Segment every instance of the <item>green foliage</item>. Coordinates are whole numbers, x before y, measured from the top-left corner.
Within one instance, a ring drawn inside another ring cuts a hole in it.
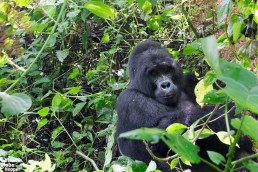
[[[4,113],[5,116],[8,117],[12,115],[14,115],[25,112],[27,110],[31,107],[32,103],[32,102],[31,98],[27,95],[22,93],[15,93],[11,95],[8,94],[4,92],[0,92],[0,98],[2,99],[1,103],[2,105],[1,112]]]
[[[111,8],[107,5],[101,2],[95,1],[90,1],[85,4],[85,8],[93,13],[98,16],[102,18],[107,19],[109,18],[114,19],[115,17],[115,13],[114,9]]]
[[[107,1],[103,2],[97,1],[45,1],[17,0],[9,1],[5,0],[0,2],[0,101],[1,111],[0,116],[1,124],[0,128],[2,132],[0,148],[6,155],[0,157],[5,159],[9,156],[21,159],[24,164],[23,169],[38,171],[46,170],[67,171],[115,171],[119,170],[130,171],[146,171],[157,170],[154,161],[148,165],[125,157],[120,157],[114,162],[115,128],[117,116],[114,110],[117,96],[128,84],[128,74],[126,68],[127,58],[134,45],[142,40],[151,38],[157,40],[164,44],[175,57],[185,63],[184,71],[193,69],[197,75],[200,71],[198,66],[204,66],[201,71],[206,74],[203,81],[205,87],[215,84],[219,86],[218,79],[226,84],[225,88],[208,92],[203,98],[202,103],[223,104],[231,100],[237,103],[240,110],[244,109],[257,113],[257,67],[250,70],[252,61],[257,55],[257,35],[253,35],[253,29],[243,32],[246,27],[255,28],[258,20],[258,7],[253,0],[235,2],[228,0],[222,1],[217,10],[207,15],[219,19],[213,23],[217,30],[224,32],[217,40],[213,37],[205,39],[195,39],[189,30],[189,24],[191,8],[202,8],[189,3],[189,16],[179,11],[181,5],[189,2],[147,0]],[[229,138],[234,138],[234,133],[223,131],[216,133],[207,128],[203,130],[196,129],[201,119],[189,127],[179,124],[172,124],[166,131],[153,129],[140,130],[129,137],[156,142],[161,139],[167,143],[180,157],[173,159],[170,164],[173,168],[182,163],[189,165],[201,161],[197,154],[198,149],[192,142],[201,130],[199,140],[215,134],[229,144]],[[257,120],[252,117],[246,117],[242,122],[237,118],[231,121],[232,125],[256,141],[257,133],[252,132],[257,125]],[[222,48],[227,46],[231,47],[234,57],[233,64],[219,59],[218,48]],[[245,37],[249,38],[237,53],[231,46]],[[246,168],[253,171],[257,170],[257,163],[250,160],[243,163]],[[210,158],[213,163],[220,163],[225,161],[215,153],[211,153]],[[203,52],[207,55],[205,59],[212,68],[212,72],[202,64]],[[74,150],[85,153],[81,154]]]
[[[142,128],[140,129],[136,129],[128,132],[122,133],[119,137],[131,139],[136,140],[144,140],[149,141],[153,143],[157,143],[160,139],[166,143],[175,153],[177,153],[184,158],[193,163],[198,163],[200,162],[200,158],[198,154],[199,150],[197,146],[193,144],[183,137],[177,132],[168,133],[160,129],[154,128]]]

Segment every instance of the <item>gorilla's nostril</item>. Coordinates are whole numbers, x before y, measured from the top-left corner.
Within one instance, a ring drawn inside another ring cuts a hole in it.
[[[169,83],[171,82],[163,82],[161,85],[162,88],[164,89],[169,88],[171,84]]]

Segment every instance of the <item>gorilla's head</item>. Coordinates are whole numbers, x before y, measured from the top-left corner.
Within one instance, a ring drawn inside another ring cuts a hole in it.
[[[135,89],[147,96],[155,99],[159,102],[163,104],[170,105],[175,105],[178,101],[181,94],[181,91],[183,79],[183,75],[182,70],[179,64],[173,58],[165,48],[162,48],[160,44],[156,42],[150,40],[146,40],[135,47],[129,58],[129,62],[128,66],[129,70],[130,86],[131,89]]]

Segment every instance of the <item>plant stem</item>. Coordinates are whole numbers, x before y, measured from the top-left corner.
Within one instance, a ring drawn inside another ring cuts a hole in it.
[[[86,160],[90,162],[93,166],[95,170],[99,170],[99,169],[94,161],[90,158],[81,152],[77,150],[76,153],[77,154],[84,158]]]
[[[240,126],[237,131],[236,135],[234,139],[234,141],[230,146],[229,151],[227,156],[228,158],[226,164],[226,166],[224,172],[229,172],[232,166],[232,161],[235,151],[236,145],[238,142],[241,136],[242,131],[241,130],[242,124],[244,120],[246,113],[245,109],[243,112],[243,117],[242,115]]]
[[[67,4],[67,0],[64,0],[64,4],[63,2],[61,9],[54,26],[53,27],[50,33],[42,47],[36,57],[33,61],[29,66],[22,74],[10,87],[5,90],[5,92],[8,92],[19,83],[22,79],[30,70],[33,66],[38,60],[46,47],[51,37],[54,33],[61,18],[65,10],[65,8]]]
[[[91,163],[95,170],[99,170],[99,169],[93,159],[92,159],[81,152],[82,151],[77,150],[76,152],[77,154],[83,157],[83,158]],[[77,149],[78,149],[78,146],[77,146],[69,132],[67,131],[65,127],[59,119],[55,114],[55,113],[54,111],[52,115],[57,119],[57,120],[63,128],[66,133],[72,142],[73,144],[76,148]]]
[[[232,165],[235,165],[242,162],[246,161],[250,159],[257,158],[258,157],[258,153],[252,155],[245,157],[244,157],[232,162]]]
[[[189,17],[187,13],[184,8],[184,3],[182,3],[181,6],[181,11],[187,20],[187,22],[192,30],[193,32],[197,39],[198,37],[199,39],[199,36],[195,28],[192,23],[192,22]]]
[[[222,170],[213,164],[206,160],[202,158],[201,157],[201,161],[202,161],[206,164],[218,171],[221,172],[222,172]]]

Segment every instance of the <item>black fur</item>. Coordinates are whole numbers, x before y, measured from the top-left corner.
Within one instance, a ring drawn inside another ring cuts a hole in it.
[[[192,75],[183,75],[182,70],[178,62],[175,61],[166,49],[161,47],[159,43],[153,41],[147,40],[136,46],[129,58],[129,64],[128,64],[130,83],[127,89],[122,92],[119,97],[116,108],[118,115],[117,136],[124,132],[143,127],[152,127],[165,128],[174,123],[181,123],[189,126],[198,119],[204,115],[212,111],[213,107],[208,107],[200,108],[200,106],[196,105],[195,98],[193,91],[196,81]],[[162,71],[165,68],[170,68],[172,72],[171,80],[177,88],[178,97],[173,99],[167,99],[173,101],[177,101],[172,103],[168,102],[163,102],[156,100],[158,99],[154,92],[157,88],[149,75],[149,71],[153,69]],[[119,137],[118,142],[120,153],[135,159],[149,163],[152,159],[146,150],[145,146],[141,141],[137,141],[120,138]],[[219,140],[215,136],[197,142],[197,145],[201,147],[201,155],[206,155],[206,150],[211,150],[219,152],[224,155],[227,153],[229,147],[217,141]],[[155,155],[161,157],[165,157],[168,149],[163,143],[159,143],[152,146],[152,150]],[[209,124],[209,127],[215,131],[225,131],[225,124],[224,119],[220,119],[215,122]],[[206,166],[202,164],[200,165],[196,165],[191,168],[192,171],[214,171]],[[170,171],[167,164],[158,162],[158,167],[163,171]],[[220,115],[223,114],[223,110],[215,114],[214,119]]]

